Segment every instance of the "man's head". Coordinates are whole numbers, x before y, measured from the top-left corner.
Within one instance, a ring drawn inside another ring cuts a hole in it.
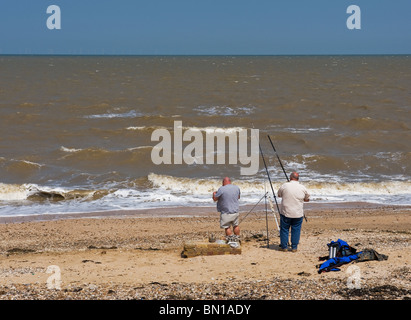
[[[223,186],[228,185],[226,184],[231,184],[231,182],[230,178],[226,177],[223,179]]]
[[[298,181],[299,179],[299,174],[296,172],[292,172],[290,176],[290,180]]]

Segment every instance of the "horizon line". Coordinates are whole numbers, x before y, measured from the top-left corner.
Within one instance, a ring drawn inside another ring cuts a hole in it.
[[[158,57],[169,56],[176,57],[215,56],[225,57],[230,56],[237,57],[235,56],[244,57],[259,56],[263,57],[288,56],[407,56],[411,55],[411,53],[327,53],[293,54],[94,54],[90,53],[80,54],[58,53],[4,53],[0,53],[0,56],[94,56],[105,57],[115,56],[122,57],[120,56],[129,57],[149,57],[147,56]]]

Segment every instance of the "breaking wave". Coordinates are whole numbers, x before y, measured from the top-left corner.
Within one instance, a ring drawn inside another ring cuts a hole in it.
[[[24,184],[20,185],[14,184],[6,184],[0,183],[0,201],[11,201],[32,200],[34,201],[47,199],[50,200],[68,200],[83,199],[94,200],[102,197],[109,192],[102,190],[92,190],[70,189],[46,187],[39,186],[35,184]]]
[[[96,211],[155,208],[164,207],[199,206],[212,207],[216,205],[212,200],[212,192],[217,190],[222,184],[221,178],[199,179],[150,173],[144,178],[124,183],[108,184],[97,189],[75,189],[56,187],[41,186],[34,184],[8,184],[0,183],[0,216],[16,215],[21,214],[27,215],[49,213],[87,212]],[[309,191],[312,202],[323,203],[354,202],[364,202],[395,205],[411,205],[411,181],[351,182],[336,182],[302,181]],[[272,197],[272,192],[267,179],[234,179],[232,183],[238,185],[241,190],[241,204],[255,204],[267,192]],[[283,182],[275,181],[272,185],[275,193]]]
[[[322,196],[331,195],[333,196],[354,194],[359,195],[383,194],[396,195],[402,195],[411,194],[411,182],[407,181],[393,181],[371,182],[334,182],[326,181],[322,182],[314,181],[309,181],[305,182],[301,182],[309,188],[310,192],[313,196]],[[180,193],[208,195],[221,186],[222,180],[217,178],[209,179],[195,179],[180,177],[176,177],[165,175],[161,175],[150,173],[147,178],[155,187]],[[238,185],[243,193],[248,194],[255,194],[263,192],[266,188],[266,184],[263,179],[254,179],[244,180],[233,180],[232,183]],[[283,182],[273,182],[273,188],[277,191]]]

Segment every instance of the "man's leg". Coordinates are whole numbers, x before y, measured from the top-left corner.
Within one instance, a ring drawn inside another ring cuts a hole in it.
[[[233,231],[236,236],[239,236],[240,235],[239,220],[239,213],[235,213],[234,215],[233,224]]]
[[[297,250],[297,247],[299,243],[300,238],[301,228],[303,220],[303,217],[299,218],[293,218],[291,224],[291,240],[292,250]]]
[[[290,222],[290,218],[285,217],[284,215],[280,215],[280,245],[281,249],[287,249],[288,243],[289,234]]]
[[[233,229],[234,234],[238,236],[240,235],[240,229],[238,225],[236,226],[234,226]]]
[[[239,213],[236,213],[232,214],[221,214],[220,217],[220,226],[225,229],[225,234],[227,238],[228,241],[236,241],[233,239],[238,239],[240,233],[239,222]],[[231,229],[232,226],[232,231]]]

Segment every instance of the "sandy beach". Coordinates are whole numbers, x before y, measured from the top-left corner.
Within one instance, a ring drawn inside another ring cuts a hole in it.
[[[207,241],[212,233],[219,239],[224,234],[218,224],[218,215],[213,208],[178,208],[65,215],[65,219],[52,215],[34,216],[30,218],[0,218],[0,300],[14,299],[21,300],[42,299],[65,300],[135,299],[140,300],[211,299],[305,300],[392,299],[411,299],[411,207],[399,206],[382,206],[360,203],[327,205],[309,204],[304,208],[309,222],[304,222],[298,252],[282,252],[278,250],[279,240],[276,224],[272,214],[268,214],[269,237],[267,245],[266,215],[263,207],[258,207],[241,222],[241,255],[221,255],[186,258],[181,256],[184,244],[188,241]],[[340,267],[341,271],[318,274],[316,266],[321,263],[317,259],[328,254],[327,243],[341,239],[360,251],[368,247],[388,256],[388,260],[353,263]],[[356,287],[350,286],[354,270],[357,274]],[[61,283],[49,281],[59,272]],[[242,218],[250,207],[244,207]],[[359,268],[348,269],[353,265]]]

